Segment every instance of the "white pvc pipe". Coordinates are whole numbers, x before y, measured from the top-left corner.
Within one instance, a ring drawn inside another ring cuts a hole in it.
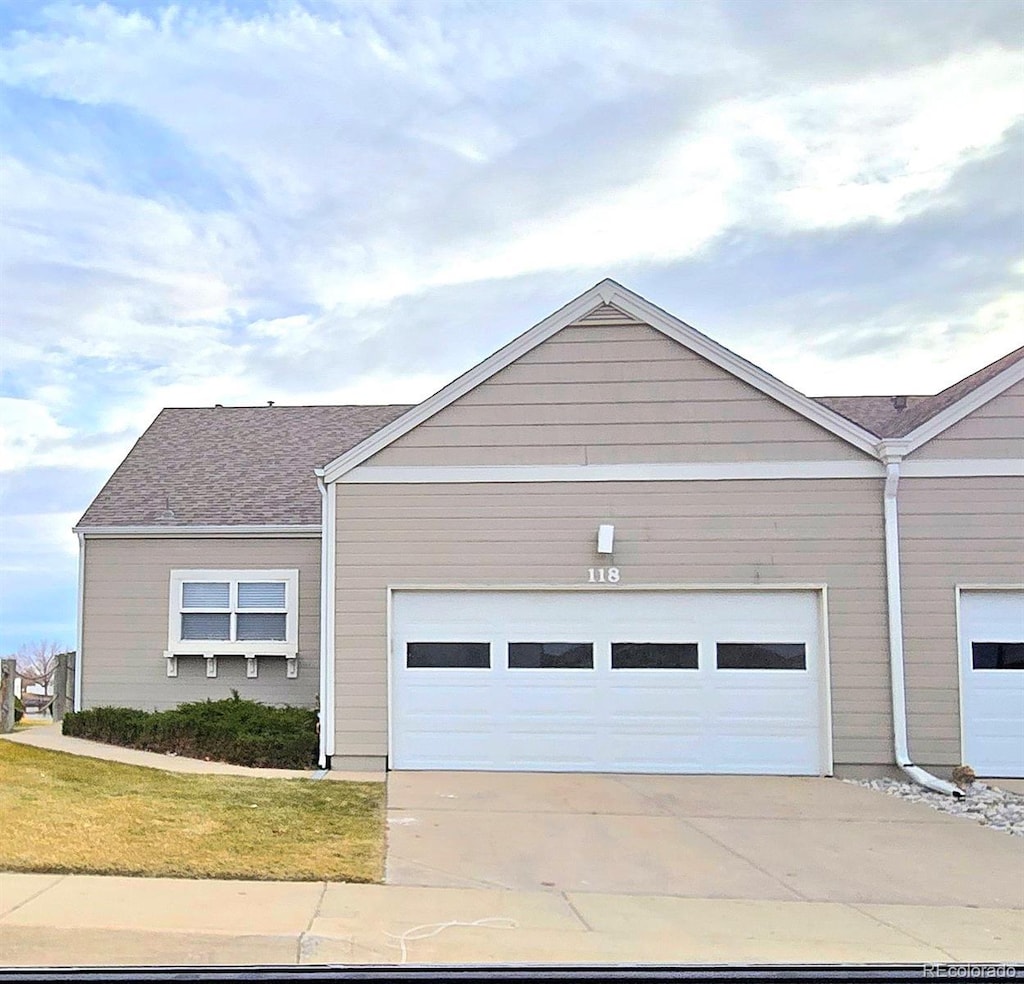
[[[886,466],[886,478],[884,496],[884,523],[890,662],[895,756],[897,765],[916,783],[931,790],[956,797],[963,797],[962,791],[952,784],[933,775],[912,762],[909,755],[906,708],[899,539],[897,498],[900,474],[898,461],[887,461]]]

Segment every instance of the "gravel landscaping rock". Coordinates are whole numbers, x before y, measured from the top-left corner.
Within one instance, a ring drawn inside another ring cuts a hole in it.
[[[960,799],[931,791],[910,782],[886,778],[867,780],[843,780],[848,782],[915,802],[923,803],[939,811],[972,820],[983,825],[1015,835],[1024,837],[1024,795],[995,787],[976,780],[966,788],[964,797]]]

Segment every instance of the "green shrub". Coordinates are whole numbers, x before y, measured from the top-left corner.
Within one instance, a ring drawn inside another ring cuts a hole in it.
[[[106,706],[78,712],[67,712],[63,720],[62,734],[73,737],[85,738],[112,744],[136,747],[144,732],[150,713],[138,709]]]
[[[25,706],[21,697],[15,696],[14,703],[14,717],[15,723],[20,722],[25,713]]]
[[[275,707],[241,699],[235,691],[230,699],[182,704],[172,711],[146,712],[128,708],[102,707],[65,715],[63,734],[146,750],[257,767],[305,769],[315,767],[318,748],[316,711],[293,706]]]

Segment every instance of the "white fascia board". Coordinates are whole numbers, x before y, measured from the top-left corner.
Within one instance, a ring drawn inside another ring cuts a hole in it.
[[[883,478],[886,472],[879,460],[781,461],[574,465],[466,466],[385,466],[361,465],[337,479],[337,484],[436,484],[560,482],[779,480],[870,478]]]
[[[506,367],[561,330],[603,304],[610,304],[654,328],[871,456],[875,457],[878,438],[823,405],[812,400],[616,282],[607,278],[524,333],[433,395],[325,466],[323,472],[325,481],[331,483]]]
[[[907,444],[907,453],[914,451],[999,395],[1013,385],[1024,380],[1024,358],[1004,370],[992,379],[966,394],[963,398],[929,419],[901,439]]]
[[[108,526],[75,526],[72,531],[85,537],[124,538],[137,538],[244,537],[248,538],[271,537],[278,538],[320,536],[321,524],[285,525],[272,525],[178,526],[130,526],[126,525]]]

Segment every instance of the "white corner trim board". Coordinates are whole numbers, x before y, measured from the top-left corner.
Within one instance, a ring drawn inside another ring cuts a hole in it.
[[[884,468],[878,460],[859,460],[719,462],[577,465],[443,466],[387,466],[361,465],[342,475],[337,481],[342,484],[504,483],[547,482],[676,481],[772,480],[801,479],[884,478]]]
[[[877,437],[832,410],[802,394],[648,301],[607,278],[524,333],[427,399],[331,462],[323,470],[326,482],[331,483],[506,367],[564,328],[603,304],[609,303],[655,329],[866,453],[874,455]]]
[[[335,584],[337,531],[336,526],[336,485],[324,483],[321,473],[317,473],[317,479],[322,497],[323,529],[329,532],[322,539],[321,547],[320,648],[320,685],[319,700],[320,730],[319,765],[324,769],[334,751],[335,696],[334,691],[335,669]]]
[[[336,541],[336,533],[329,524],[328,497],[327,488],[322,477],[322,472],[318,469],[316,473],[317,483],[321,496],[321,528],[329,533],[321,537],[319,647],[319,681],[318,704],[319,713],[318,752],[318,766],[325,769],[327,763],[326,740],[327,729],[324,725],[325,707],[328,692],[327,688],[326,667],[328,662],[327,653],[327,613],[332,606],[328,574],[330,557],[329,544]]]
[[[85,552],[86,548],[85,537],[81,532],[77,534],[79,547],[78,558],[77,608],[76,627],[76,645],[74,687],[74,711],[82,711],[83,644],[84,632],[85,561]]]

